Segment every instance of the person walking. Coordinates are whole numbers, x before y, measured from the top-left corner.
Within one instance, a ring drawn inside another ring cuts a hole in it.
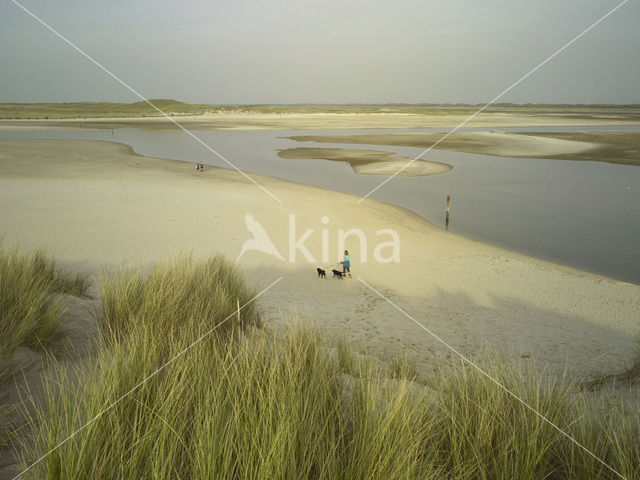
[[[350,257],[349,253],[346,249],[344,252],[344,260],[340,262],[342,264],[343,268],[343,274],[349,273],[349,277],[351,277],[350,268]]]

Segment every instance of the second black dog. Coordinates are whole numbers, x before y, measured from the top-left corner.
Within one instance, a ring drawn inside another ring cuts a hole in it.
[[[343,273],[337,270],[333,269],[332,268],[333,278],[338,278],[343,279]]]
[[[319,278],[320,277],[326,279],[326,271],[320,268],[317,268],[317,273]]]

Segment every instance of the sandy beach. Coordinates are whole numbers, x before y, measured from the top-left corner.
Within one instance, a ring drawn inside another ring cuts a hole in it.
[[[251,238],[244,217],[249,214],[262,225],[285,261],[257,251],[247,251],[238,262],[250,281],[265,286],[282,276],[280,283],[259,300],[269,322],[275,326],[296,311],[331,336],[342,337],[380,355],[403,353],[426,368],[434,358],[454,358],[442,344],[365,284],[369,285],[463,354],[473,357],[487,347],[503,352],[508,362],[534,362],[554,374],[565,370],[574,379],[621,371],[636,357],[640,312],[640,287],[525,256],[448,233],[406,210],[370,200],[357,204],[357,197],[258,175],[250,176],[282,201],[277,202],[238,172],[210,167],[200,173],[189,163],[138,156],[127,146],[110,142],[37,140],[0,140],[0,231],[7,246],[19,245],[23,249],[43,247],[66,265],[97,275],[125,265],[150,265],[182,251],[203,259],[219,251],[236,260],[244,242]],[[345,242],[352,255],[352,280],[318,279],[315,269],[338,262],[338,229],[361,229],[369,244],[364,245],[352,234]],[[399,262],[374,262],[376,247],[389,259],[391,251],[380,246],[391,238],[379,230],[394,228],[400,240]],[[314,259],[306,259],[302,248],[289,253],[290,237],[298,241],[308,229],[313,230],[303,244]],[[323,244],[328,246],[323,260]]]

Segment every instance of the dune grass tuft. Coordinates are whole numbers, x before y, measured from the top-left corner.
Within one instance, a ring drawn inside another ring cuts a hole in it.
[[[33,349],[41,349],[52,344],[62,331],[64,321],[64,313],[60,301],[54,298],[54,294],[63,294],[81,296],[86,296],[91,282],[85,275],[73,274],[58,266],[54,259],[48,257],[40,250],[30,255],[20,253],[17,249],[7,250],[0,245],[0,363],[3,367],[0,377],[7,373],[4,363],[15,351],[18,347],[27,347]]]
[[[284,341],[262,334],[255,336],[248,334],[205,339],[148,381],[51,455],[39,467],[33,475],[60,478],[280,478],[296,471],[306,478],[318,474],[324,478],[336,475],[335,445],[329,440],[336,437],[338,417],[334,400],[338,396],[339,383],[313,337],[297,334]],[[183,340],[167,336],[163,346],[158,345],[156,336],[144,327],[134,327],[128,341],[117,341],[101,354],[95,367],[81,375],[75,387],[60,395],[55,383],[49,385],[48,409],[37,422],[39,446],[43,450],[55,445],[157,369],[166,356],[180,352],[184,345]],[[61,371],[59,381],[70,386]]]
[[[196,333],[203,333],[229,317],[218,329],[227,330],[233,327],[259,326],[259,318],[256,304],[250,301],[257,292],[247,286],[241,274],[221,256],[215,256],[203,263],[188,256],[180,256],[156,267],[147,276],[135,270],[124,270],[114,277],[105,278],[101,285],[101,297],[102,307],[97,317],[98,324],[104,337],[109,340],[121,339],[142,324],[147,333],[152,332],[166,338],[196,338]],[[238,308],[243,306],[242,311],[237,315]]]
[[[50,283],[52,292],[65,295],[71,295],[79,297],[90,298],[88,292],[91,285],[91,281],[87,275],[69,271],[59,266],[53,258],[49,257],[41,250],[36,250],[31,259],[31,270]]]

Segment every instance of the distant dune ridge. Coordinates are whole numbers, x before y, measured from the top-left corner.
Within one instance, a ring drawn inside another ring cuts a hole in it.
[[[171,99],[149,99],[149,104],[145,101],[138,101],[131,103],[105,102],[23,103],[0,103],[0,119],[15,118],[31,119],[84,117],[88,118],[111,117],[162,116],[150,103],[170,115],[202,115],[208,113],[279,114],[312,114],[316,113],[333,114],[388,114],[441,115],[470,114],[476,112],[484,104],[439,104],[435,103],[413,104],[400,103],[382,104],[232,104],[225,105],[205,104],[191,104]],[[578,105],[566,104],[529,104],[495,103],[485,109],[484,114],[507,113],[513,114],[566,116],[573,118],[601,117],[606,115],[609,120],[616,117],[637,119],[640,114],[640,104],[621,105],[609,104]]]
[[[198,129],[345,129],[368,128],[456,128],[484,105],[445,104],[327,105],[218,105],[188,104],[174,100],[152,99],[152,103],[165,113],[176,118],[186,127]],[[145,102],[137,102],[129,104],[104,102],[80,103],[0,103],[0,129],[23,126],[111,128],[128,127],[162,129],[178,127]],[[493,104],[466,123],[465,127],[495,127],[587,125],[623,125],[640,123],[640,105],[537,105]]]

